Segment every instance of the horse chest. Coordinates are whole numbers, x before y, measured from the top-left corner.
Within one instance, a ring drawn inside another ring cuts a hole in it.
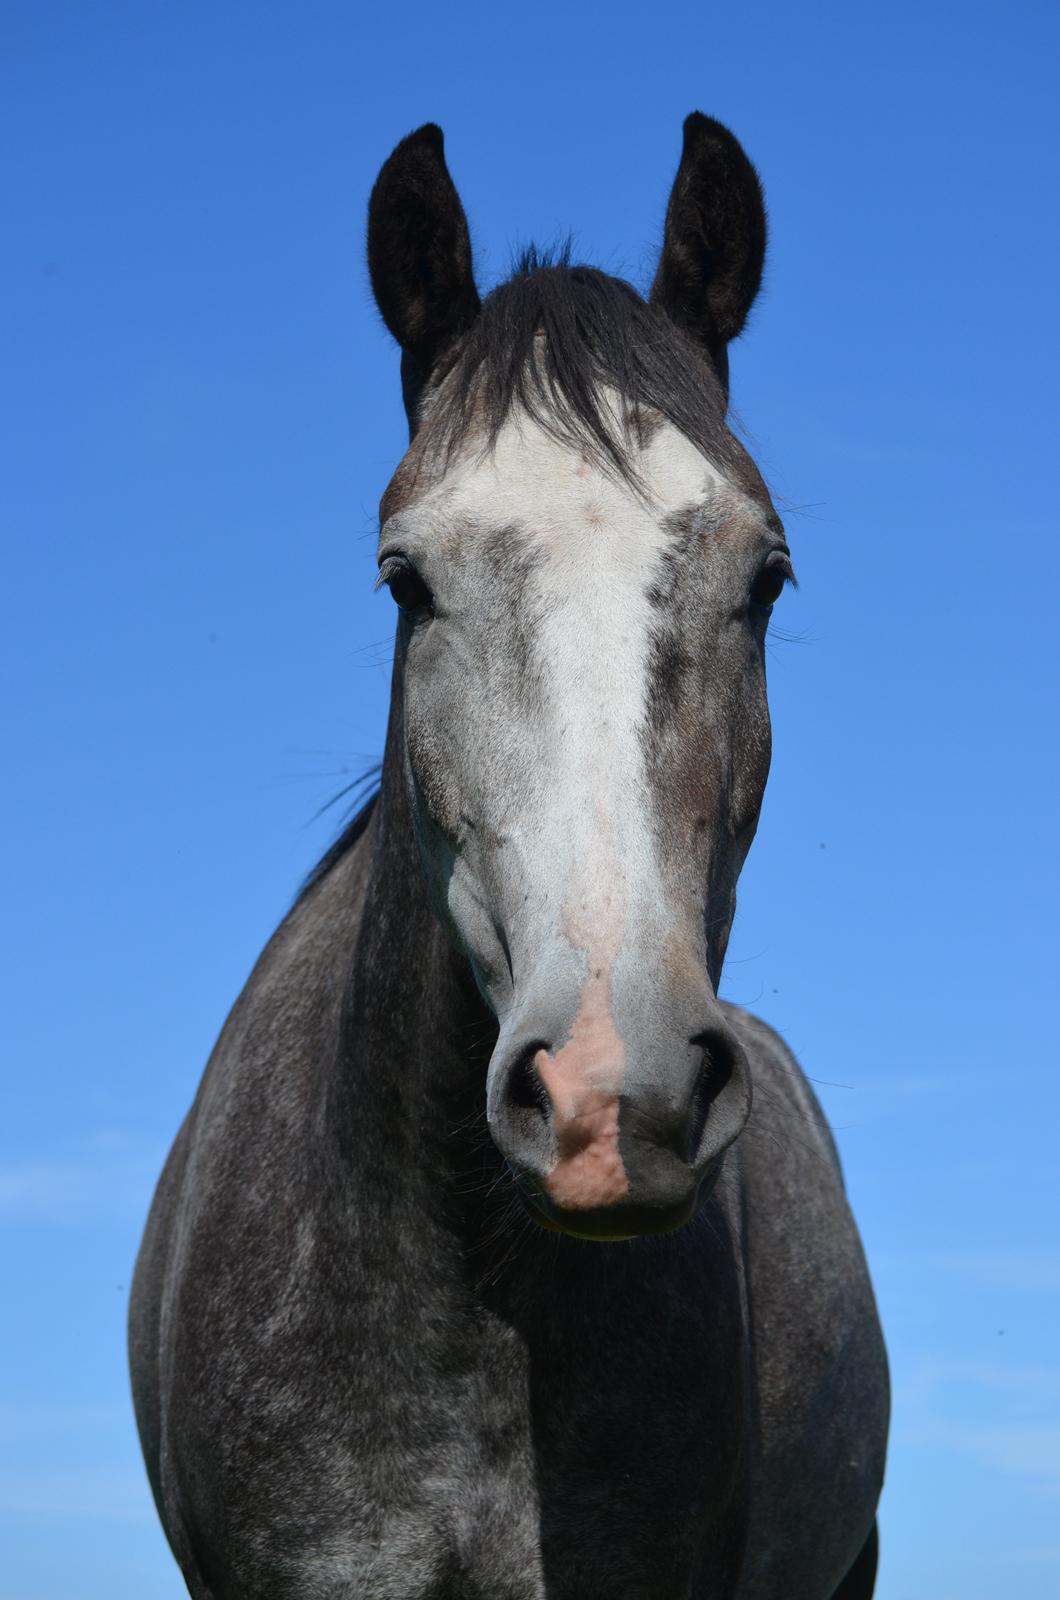
[[[567,1264],[476,1307],[430,1283],[430,1274],[377,1276],[357,1292],[340,1282],[329,1314],[262,1344],[247,1325],[229,1328],[226,1343],[240,1350],[239,1406],[227,1410],[222,1389],[207,1397],[203,1426],[224,1424],[222,1480],[213,1487],[225,1502],[222,1542],[240,1593],[289,1598],[361,1593],[382,1600],[566,1600],[602,1591],[620,1600],[705,1600],[715,1589],[694,1587],[700,1568],[723,1575],[737,1562],[744,1524],[742,1385],[714,1381],[711,1356],[736,1333],[718,1309],[656,1286],[652,1304],[620,1296],[618,1283],[587,1283],[584,1251]],[[318,1283],[310,1302],[327,1308],[330,1298]],[[222,1329],[208,1333],[215,1352]]]
[[[593,1247],[550,1251],[547,1272],[532,1271],[454,1340],[452,1376],[421,1398],[457,1470],[439,1481],[428,1450],[421,1456],[424,1483],[432,1486],[432,1513],[446,1524],[465,1577],[438,1595],[536,1597],[563,1600],[601,1592],[626,1600],[707,1600],[716,1577],[723,1593],[739,1562],[746,1520],[746,1391],[742,1376],[742,1331],[735,1296],[720,1301],[688,1292],[674,1271],[648,1284],[624,1281]]]

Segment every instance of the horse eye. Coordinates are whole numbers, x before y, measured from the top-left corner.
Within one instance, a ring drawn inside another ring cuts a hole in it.
[[[787,583],[795,583],[794,574],[789,557],[781,551],[773,551],[760,569],[751,587],[750,600],[752,606],[762,610],[768,610],[774,605]]]
[[[407,558],[400,556],[389,556],[381,563],[376,588],[385,583],[388,587],[392,597],[401,610],[408,613],[424,610],[433,611],[433,594]]]

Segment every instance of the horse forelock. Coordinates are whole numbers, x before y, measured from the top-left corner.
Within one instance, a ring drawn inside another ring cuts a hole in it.
[[[513,275],[487,295],[473,324],[418,395],[410,418],[411,444],[385,492],[380,510],[382,521],[440,482],[463,455],[490,451],[512,414],[520,413],[555,440],[581,452],[634,489],[640,489],[639,460],[658,428],[668,421],[718,469],[756,499],[766,495],[756,468],[726,423],[726,394],[704,353],[663,312],[647,303],[629,283],[590,267],[570,264],[565,255],[554,261],[532,249],[523,255]]]

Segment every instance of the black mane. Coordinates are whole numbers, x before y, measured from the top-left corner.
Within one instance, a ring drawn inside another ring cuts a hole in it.
[[[718,466],[733,455],[734,442],[725,423],[726,395],[703,352],[664,313],[651,306],[626,282],[587,265],[571,265],[567,248],[552,256],[532,246],[520,256],[512,276],[486,296],[475,320],[459,343],[429,407],[431,441],[448,456],[472,430],[483,430],[490,446],[516,406],[555,438],[583,449],[631,483],[637,480],[630,444],[642,442],[645,410],[662,414]],[[603,401],[604,389],[615,391],[626,404],[626,416],[617,419]]]
[[[375,764],[359,779],[331,799],[325,809],[338,802],[351,792],[355,793],[353,816],[348,814],[341,831],[303,881],[295,897],[294,906],[299,905],[310,892],[355,845],[369,825],[380,793],[381,764]]]

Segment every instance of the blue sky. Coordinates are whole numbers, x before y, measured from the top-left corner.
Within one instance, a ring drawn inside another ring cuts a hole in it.
[[[392,621],[386,596],[372,595],[375,506],[403,444],[396,357],[371,306],[362,251],[363,210],[374,173],[396,140],[428,117],[442,122],[486,286],[504,274],[514,246],[574,233],[577,255],[646,284],[686,112],[698,106],[730,123],[764,174],[773,228],[765,293],[733,358],[734,406],[786,517],[802,588],[784,600],[769,657],[776,757],[758,839],[746,870],[724,991],[780,1026],[819,1085],[838,1134],[877,1285],[893,1362],[895,1410],[879,1600],[1016,1600],[1060,1591],[1060,1251],[1056,1170],[1056,733],[1057,12],[1046,4],[713,5],[676,0],[651,14],[611,4],[425,7],[39,2],[6,7],[2,29],[3,209],[3,658],[9,763],[3,789],[5,1114],[0,1125],[0,1227],[7,1292],[0,1371],[0,1600],[175,1600],[183,1591],[153,1516],[127,1402],[122,1330],[130,1266],[154,1178],[224,1015],[266,937],[338,821],[314,813],[381,748]]]

